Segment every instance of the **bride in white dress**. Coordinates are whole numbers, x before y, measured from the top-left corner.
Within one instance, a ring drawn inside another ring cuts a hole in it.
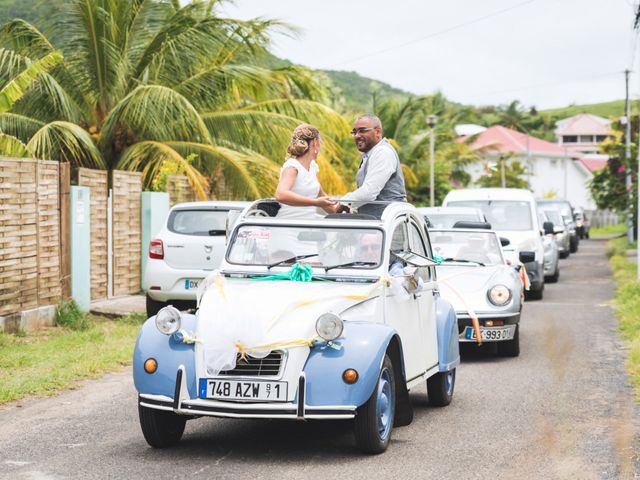
[[[293,131],[292,138],[287,150],[288,157],[281,169],[279,182],[277,188],[275,197],[282,205],[276,217],[281,218],[313,218],[318,216],[317,208],[321,208],[328,213],[335,213],[338,204],[334,201],[330,200],[322,188],[317,178],[319,168],[315,160],[319,152],[321,145],[319,129],[307,124],[301,124]]]
[[[322,217],[318,209],[322,209],[328,213],[336,213],[339,204],[329,198],[323,190],[317,178],[319,168],[315,160],[321,147],[320,130],[308,124],[301,124],[293,131],[290,144],[287,149],[287,158],[281,169],[280,177],[275,196],[281,206],[276,216],[280,218],[310,219]],[[284,231],[277,234],[272,240],[283,247],[278,256],[286,258],[292,254],[297,255],[316,252],[318,247],[314,242],[304,242],[290,236],[291,232]]]

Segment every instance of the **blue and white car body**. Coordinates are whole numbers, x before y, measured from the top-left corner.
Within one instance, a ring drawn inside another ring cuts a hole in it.
[[[145,438],[154,447],[168,446],[180,440],[186,419],[202,416],[243,418],[320,419],[355,419],[356,441],[364,452],[378,453],[386,449],[393,426],[407,425],[413,419],[408,390],[426,381],[431,404],[445,406],[451,401],[459,357],[457,320],[452,304],[440,297],[428,234],[422,215],[411,204],[389,203],[380,217],[346,214],[314,219],[287,219],[274,216],[278,203],[260,200],[244,211],[234,228],[220,270],[205,279],[197,312],[190,314],[162,311],[144,323],[134,350],[134,382],[139,394],[140,419]],[[306,281],[291,276],[296,268],[307,276]],[[367,242],[376,244],[362,249]]]

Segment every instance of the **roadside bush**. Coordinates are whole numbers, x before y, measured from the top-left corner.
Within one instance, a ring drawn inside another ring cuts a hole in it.
[[[624,339],[628,341],[630,349],[627,364],[637,396],[640,398],[640,284],[636,276],[636,265],[628,260],[626,256],[626,239],[616,239],[609,242],[612,251],[621,252],[610,257],[610,261],[614,274],[616,284],[615,309],[619,324],[620,331]],[[622,244],[622,250],[619,249]]]
[[[56,309],[56,324],[70,329],[82,331],[87,330],[90,326],[90,322],[85,314],[73,299],[66,301],[64,300],[59,303]]]

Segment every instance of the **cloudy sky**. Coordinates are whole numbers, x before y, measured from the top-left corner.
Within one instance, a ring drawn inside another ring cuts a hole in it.
[[[222,12],[227,16],[246,19],[260,16],[282,20],[300,28],[296,39],[274,34],[274,53],[295,63],[314,68],[354,71],[416,94],[429,94],[440,90],[451,100],[475,105],[507,103],[514,99],[539,108],[559,107],[574,103],[593,103],[624,98],[624,69],[639,70],[640,45],[634,52],[638,37],[632,29],[634,5],[638,0],[280,0],[236,0],[234,4],[223,5]],[[633,74],[631,80],[631,97],[640,97],[640,76]]]

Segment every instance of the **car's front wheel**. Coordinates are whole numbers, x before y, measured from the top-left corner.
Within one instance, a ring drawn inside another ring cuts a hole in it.
[[[429,402],[431,405],[441,407],[449,405],[451,403],[453,396],[455,384],[456,368],[445,372],[440,372],[427,379],[427,390]]]
[[[158,301],[152,299],[147,293],[146,298],[146,312],[148,317],[151,317],[157,314],[160,309],[168,305],[166,302]]]
[[[375,387],[370,399],[357,410],[354,427],[356,444],[364,453],[377,454],[384,452],[388,446],[394,421],[395,411],[396,384],[392,361],[386,354]]]
[[[149,408],[139,405],[139,417],[140,423],[144,437],[148,444],[155,448],[163,448],[175,445],[179,442],[184,432],[186,421],[186,417],[178,415],[169,411],[163,411]]]
[[[520,352],[519,339],[519,325],[516,325],[516,329],[515,331],[514,338],[511,340],[499,342],[497,344],[497,351],[499,355],[509,357],[515,357],[519,356]]]

